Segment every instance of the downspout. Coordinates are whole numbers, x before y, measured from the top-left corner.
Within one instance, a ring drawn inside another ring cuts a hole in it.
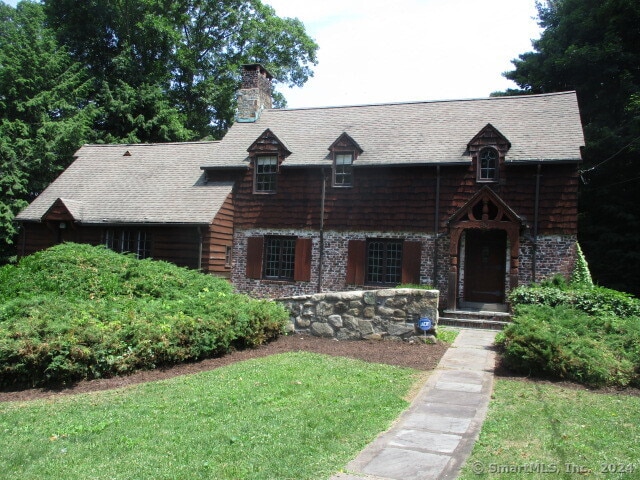
[[[438,287],[438,264],[439,258],[438,254],[439,234],[439,222],[440,200],[440,165],[436,165],[436,177],[435,210],[434,231],[435,235],[434,240],[434,255],[433,278],[433,287],[437,289]]]
[[[535,189],[534,212],[533,237],[532,260],[532,282],[535,283],[536,281],[537,257],[537,243],[538,231],[539,209],[540,179],[541,181],[541,166],[542,166],[539,162],[537,165],[536,182]]]
[[[324,242],[324,225],[325,209],[326,187],[326,173],[324,168],[321,169],[322,179],[321,197],[319,231],[319,249],[318,272],[318,276],[317,293],[322,293],[323,273]]]
[[[203,238],[201,228],[200,226],[197,226],[198,240],[198,264],[197,262],[198,267],[197,267],[200,272],[202,269],[202,262],[203,242]]]

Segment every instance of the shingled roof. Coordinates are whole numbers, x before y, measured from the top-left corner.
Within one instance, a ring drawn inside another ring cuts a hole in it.
[[[310,167],[330,164],[329,148],[341,134],[346,133],[364,150],[354,166],[368,166],[426,164],[457,164],[470,162],[466,146],[488,123],[494,126],[512,145],[505,158],[506,163],[531,162],[573,162],[581,160],[579,148],[584,141],[575,91],[551,94],[487,98],[482,99],[300,109],[264,110],[256,123],[235,123],[214,152],[202,163],[205,168],[241,167],[249,164],[247,148],[268,128],[292,151],[283,163],[283,167]]]
[[[85,224],[115,224],[126,223],[149,224],[210,224],[232,188],[232,182],[206,182],[200,166],[219,147],[219,142],[186,142],[180,143],[124,145],[85,145],[77,151],[75,161],[16,218],[20,221],[39,221],[59,198],[76,221]]]

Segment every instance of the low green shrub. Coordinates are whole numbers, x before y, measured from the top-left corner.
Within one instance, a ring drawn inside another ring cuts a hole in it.
[[[538,285],[516,287],[509,295],[509,301],[514,308],[520,305],[541,305],[554,306],[565,305],[574,307],[592,315],[602,315],[611,314],[623,317],[634,316],[640,316],[640,301],[628,294],[603,287],[587,287],[549,282]]]
[[[64,244],[23,259],[19,265],[0,268],[0,385],[39,385],[70,382],[84,378],[98,378],[218,355],[238,346],[256,346],[280,334],[288,317],[282,305],[232,293],[230,285],[224,280],[162,262],[142,261],[98,247],[84,245]]]
[[[512,322],[497,339],[505,366],[517,372],[572,380],[592,386],[640,386],[640,317],[621,318],[611,313],[592,315],[569,305],[518,305]]]

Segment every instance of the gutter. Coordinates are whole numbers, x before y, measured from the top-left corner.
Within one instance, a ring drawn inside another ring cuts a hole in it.
[[[439,213],[440,207],[440,184],[441,174],[440,165],[436,165],[436,185],[435,210],[434,231],[435,235],[434,240],[434,256],[433,279],[433,287],[437,289],[438,275],[438,263],[439,259],[438,255],[439,233],[439,225],[440,217]]]

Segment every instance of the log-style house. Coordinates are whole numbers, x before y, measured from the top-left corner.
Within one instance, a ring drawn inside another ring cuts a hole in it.
[[[98,243],[230,277],[238,291],[266,297],[369,288],[407,283],[432,285],[440,289],[442,304],[450,308],[502,305],[510,288],[558,273],[569,275],[574,264],[577,229],[578,168],[583,137],[575,92],[480,99],[298,109],[271,109],[271,75],[259,65],[245,66],[242,86],[238,96],[238,119],[220,142],[159,145],[83,146],[74,163],[17,218],[23,223],[22,255],[64,240]]]

